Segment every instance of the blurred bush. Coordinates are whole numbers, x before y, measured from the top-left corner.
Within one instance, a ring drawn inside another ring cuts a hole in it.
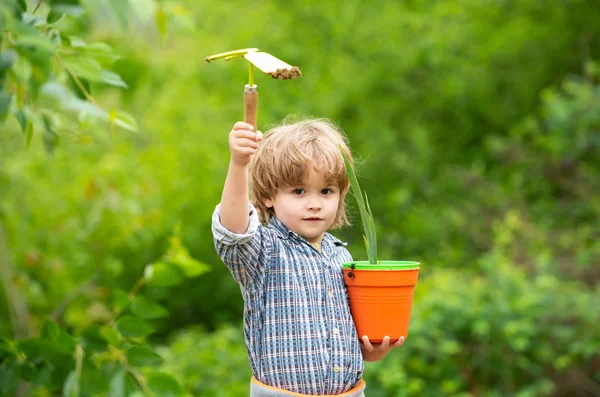
[[[496,254],[481,260],[487,269],[480,275],[454,270],[435,270],[417,289],[408,338],[403,346],[384,360],[376,363],[367,363],[365,372],[370,396],[520,396],[592,396],[600,392],[600,334],[595,329],[600,317],[600,312],[596,309],[600,303],[600,288],[588,292],[580,285],[547,275],[530,278],[520,269]]]
[[[196,327],[191,327],[176,333],[167,347],[162,350],[162,355],[166,359],[161,369],[180,379],[183,387],[192,396],[217,396],[230,397],[247,396],[249,391],[250,379],[252,375],[245,346],[243,333],[241,327],[225,325],[210,333]]]

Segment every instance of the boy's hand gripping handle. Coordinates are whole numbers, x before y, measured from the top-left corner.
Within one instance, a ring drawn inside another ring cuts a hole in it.
[[[257,85],[250,85],[246,84],[244,92],[244,122],[250,124],[254,127],[254,131],[258,131],[257,128],[257,116],[258,94]]]

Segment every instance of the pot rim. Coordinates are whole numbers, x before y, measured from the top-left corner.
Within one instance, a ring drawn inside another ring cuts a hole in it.
[[[355,261],[344,263],[343,266],[344,269],[350,269],[353,264],[355,270],[411,270],[420,269],[420,262],[412,261],[386,260],[388,261],[378,261],[378,264],[375,265],[371,264],[367,261]]]

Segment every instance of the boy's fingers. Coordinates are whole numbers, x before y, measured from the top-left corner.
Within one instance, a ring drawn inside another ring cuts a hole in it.
[[[233,144],[234,147],[247,147],[258,148],[258,145],[254,140],[246,138],[240,138],[242,139],[237,139]]]
[[[392,348],[396,348],[401,346],[404,342],[405,341],[405,337],[404,336],[400,336],[400,337],[392,346]]]
[[[256,153],[256,149],[255,148],[245,147],[240,147],[235,149],[234,155],[251,156],[255,154]]]
[[[252,131],[254,128],[252,125],[244,122],[239,121],[234,124],[233,130],[236,130],[243,129]]]
[[[246,156],[251,156],[256,152],[256,148],[254,148],[246,146],[238,146],[233,148],[232,154],[237,156],[241,155]]]
[[[231,134],[232,137],[237,139],[241,138],[245,138],[254,141],[258,141],[261,139],[262,135],[260,135],[251,131],[243,130],[233,130]]]
[[[362,340],[366,349],[366,350],[370,352],[374,350],[372,344],[371,344],[367,335],[364,335],[362,338]]]
[[[390,337],[389,336],[385,336],[383,339],[381,346],[381,349],[388,349],[390,341]]]

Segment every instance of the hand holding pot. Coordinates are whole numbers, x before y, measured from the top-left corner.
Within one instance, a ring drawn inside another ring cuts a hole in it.
[[[376,343],[372,344],[369,339],[367,335],[364,335],[360,344],[363,353],[363,357],[364,361],[370,361],[368,362],[378,361],[382,359],[386,356],[388,352],[396,348],[401,346],[405,341],[405,337],[401,336],[394,344],[390,344],[390,337],[386,335],[381,343]]]

